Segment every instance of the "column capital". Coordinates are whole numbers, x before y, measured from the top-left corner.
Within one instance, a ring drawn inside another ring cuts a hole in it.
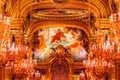
[[[11,19],[11,23],[10,21],[11,25],[11,29],[21,29],[23,25],[24,21],[24,19]]]
[[[109,18],[99,18],[101,19],[97,19],[96,24],[98,27],[102,29],[102,28],[106,29],[104,28],[110,28],[110,22]]]
[[[100,33],[104,34],[108,34],[110,30],[110,22],[109,18],[100,18],[99,20],[98,18],[95,24],[97,28],[98,28]]]

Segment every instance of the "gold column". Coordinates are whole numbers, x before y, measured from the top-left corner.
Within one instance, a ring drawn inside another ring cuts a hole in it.
[[[23,19],[17,19],[19,18],[13,19],[11,17],[11,22],[10,20],[11,26],[10,24],[11,29],[22,29],[24,21]]]
[[[98,18],[95,24],[99,30],[100,33],[104,34],[108,34],[109,32],[110,27],[110,23],[109,18],[100,18],[99,20]]]
[[[6,73],[5,68],[6,67],[2,66],[0,68],[0,75],[1,73],[0,78],[2,80],[6,80],[6,75],[7,77]]]
[[[52,74],[51,69],[51,65],[48,65],[48,71],[46,75],[47,75],[47,80],[52,80]]]
[[[73,80],[74,75],[73,74],[73,70],[71,69],[73,69],[71,64],[69,64],[69,69],[68,80]]]
[[[24,20],[20,19],[11,19],[11,26],[10,24],[11,30],[11,35],[14,35],[16,42],[17,43],[22,42],[20,41],[24,41],[20,39],[23,38],[23,29],[22,28]]]

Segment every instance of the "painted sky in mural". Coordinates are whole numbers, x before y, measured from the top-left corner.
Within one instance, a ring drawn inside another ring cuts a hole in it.
[[[38,60],[39,61],[45,61],[46,59],[50,54],[50,48],[52,48],[58,45],[62,45],[62,46],[71,48],[72,53],[71,51],[71,53],[75,59],[76,61],[80,61],[86,59],[87,55],[86,48],[85,39],[86,41],[87,37],[84,31],[81,30],[77,28],[65,27],[55,27],[50,28],[43,28],[37,31],[36,32],[34,39],[35,39],[34,42],[33,57],[33,58]]]

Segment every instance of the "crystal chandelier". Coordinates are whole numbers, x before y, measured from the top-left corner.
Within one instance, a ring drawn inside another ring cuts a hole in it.
[[[110,0],[112,1],[111,6],[112,12],[109,18],[110,18],[110,29],[114,32],[116,41],[118,44],[120,40],[120,7],[119,9],[120,5],[120,0]]]
[[[115,64],[114,64],[117,60],[118,59],[120,58],[120,43],[119,45],[120,39],[120,12],[116,11],[118,12],[115,11],[115,12],[111,14],[110,19],[110,33],[106,34],[105,36],[100,34],[101,33],[96,34],[96,38],[97,37],[95,42],[91,42],[89,48],[88,56],[88,60],[84,61],[83,63],[85,67],[87,76],[91,78],[90,79],[94,80],[98,80],[104,77],[105,78],[108,74],[112,73],[113,69],[115,68]]]
[[[119,26],[120,22],[119,24],[119,18],[118,18],[116,13],[112,14],[111,13],[110,20],[111,29],[118,30],[120,29]]]
[[[110,28],[113,30],[117,41],[120,39],[120,12],[116,13],[114,13],[110,15]]]
[[[114,40],[117,44],[118,47],[116,48],[117,50],[116,54],[113,56],[115,56],[114,59],[116,59],[120,58],[120,54],[119,56],[120,51],[119,46],[120,48],[120,43],[119,45],[120,39],[120,12],[117,12],[110,15],[110,28],[113,32],[114,36]]]
[[[30,78],[33,80],[41,80],[41,72],[40,74],[39,70],[35,70],[37,71],[34,71],[34,73],[32,77]]]
[[[5,55],[8,55],[6,57],[9,59],[6,59],[5,67],[9,77],[13,80],[16,79],[20,79],[29,78],[30,76],[31,75],[32,75],[34,71],[33,66],[32,60],[31,60],[29,56],[30,56],[31,50],[30,49],[28,50],[26,49],[28,48],[24,49],[25,47],[22,45],[18,45],[15,49],[12,45],[12,50],[10,51],[10,55],[9,53]]]
[[[0,64],[1,66],[3,62],[4,64],[6,53],[5,55],[6,49],[6,48],[10,48],[10,35],[9,37],[10,33],[10,26],[9,28],[10,24],[9,26],[10,22],[10,17],[9,16],[4,14],[4,17],[3,14],[0,14],[0,62],[1,62]]]
[[[91,43],[89,50],[88,56],[88,60],[87,60],[83,62],[86,70],[87,76],[94,80],[95,78],[95,80],[97,79],[101,79],[103,78],[108,74],[112,73],[112,71],[114,68],[114,61],[116,56],[114,56],[118,51],[119,53],[119,48],[114,41],[110,38],[108,36],[104,38],[103,35],[97,35],[97,38],[95,42]]]
[[[0,67],[3,67],[1,66],[5,67],[5,70],[11,80],[20,79],[29,79],[32,74],[33,76],[34,71],[32,59],[31,55],[32,55],[31,53],[32,51],[30,47],[29,48],[25,45],[20,42],[18,43],[16,43],[14,34],[13,36],[11,36],[10,27],[10,18],[9,14],[5,12],[3,14],[1,11],[0,16]],[[1,4],[0,6],[1,8]]]
[[[104,78],[106,76],[106,74],[113,73],[111,72],[113,69],[114,68],[114,63],[111,61],[109,60],[102,59],[102,58],[100,59],[100,58],[94,58],[94,59],[92,59],[85,62],[85,68],[86,68],[87,75],[88,77],[91,77],[91,79],[95,78],[95,79],[101,79],[101,78]],[[92,78],[92,77],[94,77]],[[102,60],[101,59],[102,59]]]

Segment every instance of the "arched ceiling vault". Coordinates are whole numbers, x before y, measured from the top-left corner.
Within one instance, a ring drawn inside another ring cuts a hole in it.
[[[108,18],[110,14],[110,10],[108,6],[102,1],[104,0],[88,0],[88,2],[86,2],[75,0],[74,1],[72,0],[65,5],[64,5],[60,7],[57,6],[50,1],[32,2],[34,1],[30,0],[32,1],[28,0],[30,1],[26,0],[20,0],[16,1],[16,4],[12,5],[12,7],[10,11],[11,17],[11,19],[18,19],[22,20],[21,19],[25,21],[28,14],[30,14],[31,11],[37,9],[57,8],[73,9],[85,9],[89,11],[89,12],[94,14],[94,16],[96,19],[103,18]],[[41,22],[29,28],[32,30],[29,31],[28,29],[28,33],[32,35],[35,30],[38,29],[37,27],[41,26],[39,25],[44,26],[40,24],[45,24]],[[82,25],[83,27],[80,25],[76,25],[76,22],[75,24],[72,24],[77,26],[75,27],[77,27],[80,26],[81,29],[83,29],[89,36],[90,37],[91,32],[89,28],[87,27],[89,26]],[[66,24],[68,25],[68,23],[64,23],[63,21],[63,25],[67,25]],[[55,22],[54,25],[58,23],[56,22]]]
[[[48,1],[39,2],[35,2],[24,0],[20,0],[20,1],[18,0],[11,9],[10,12],[12,14],[12,18],[25,18],[27,16],[27,12],[28,13],[32,10],[40,8],[56,8],[56,4],[55,6],[52,2]],[[89,0],[89,2],[75,1],[71,1],[67,4],[62,7],[67,8],[76,8],[74,9],[79,8],[81,8],[86,9],[91,12],[94,13],[95,17],[100,17],[104,18],[109,16],[110,12],[109,7],[105,5],[105,4],[102,0],[98,0],[94,1],[95,0]]]
[[[70,21],[58,21],[55,20],[51,21],[42,21],[37,23],[37,21],[35,25],[30,26],[30,27],[27,34],[31,35],[31,37],[34,33],[36,31],[44,27],[55,27],[59,25],[61,27],[74,27],[79,28],[84,31],[85,31],[85,32],[89,38],[90,37],[91,37],[89,29],[86,24],[77,22],[78,21],[71,21],[71,23],[68,22]],[[46,23],[47,23],[47,24],[46,25]]]

